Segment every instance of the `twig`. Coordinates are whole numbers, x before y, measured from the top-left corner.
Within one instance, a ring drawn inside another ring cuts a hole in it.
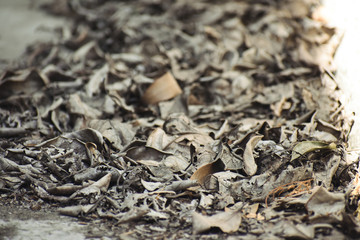
[[[279,196],[285,192],[290,191],[292,191],[290,193],[285,196],[285,197],[289,197],[304,191],[309,191],[311,187],[311,181],[312,183],[313,179],[308,179],[306,180],[300,181],[296,181],[286,184],[277,187],[271,191],[269,193],[266,197],[265,200],[266,207],[268,207],[268,198],[272,195],[274,200],[275,196]]]

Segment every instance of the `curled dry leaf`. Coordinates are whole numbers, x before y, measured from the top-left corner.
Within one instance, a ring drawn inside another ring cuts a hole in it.
[[[98,194],[100,194],[100,192],[104,192],[107,191],[108,188],[111,180],[111,173],[109,173],[107,174],[96,182],[92,184],[85,188],[84,188],[79,191],[74,193],[71,197],[72,198],[80,194],[88,195],[93,193]]]
[[[164,130],[160,128],[157,128],[153,130],[153,131],[149,136],[146,143],[146,146],[154,148],[161,150],[163,150],[165,146],[167,146],[172,140],[172,138],[168,136],[167,135]]]
[[[76,217],[80,214],[87,214],[93,208],[95,204],[90,204],[86,205],[83,205],[69,206],[61,208],[58,209],[59,213],[64,215]]]
[[[326,132],[331,134],[338,139],[339,139],[341,135],[341,131],[337,128],[335,127],[331,124],[319,119],[317,119],[317,122],[316,129],[320,131]]]
[[[107,191],[107,190],[109,186],[112,174],[110,173],[107,174],[99,180],[93,184],[91,185],[94,187],[100,188],[98,189],[103,192]]]
[[[39,90],[43,87],[49,84],[49,83],[45,77],[44,79],[39,71],[32,69],[24,69],[26,70],[21,70],[14,72],[6,71],[0,75],[0,99],[4,99],[12,95],[20,94],[21,93],[32,94]]]
[[[206,164],[202,166],[194,172],[190,179],[193,180],[197,180],[199,184],[204,185],[208,176],[211,174],[218,172],[223,171],[225,166],[221,159],[219,159],[211,163]]]
[[[162,101],[171,99],[172,98],[182,93],[182,90],[173,76],[170,72],[168,72],[162,76],[154,81],[145,92],[142,98],[143,102],[147,103],[148,104],[155,104]]]
[[[87,85],[86,86],[86,92],[88,96],[92,96],[99,93],[101,88],[100,89],[100,85],[104,82],[107,77],[108,72],[109,70],[109,66],[106,64],[104,64],[101,68],[93,72],[95,73],[91,76],[91,77]]]
[[[330,150],[336,149],[336,144],[332,142],[333,143],[326,143],[319,141],[304,141],[299,143],[293,148],[292,153],[291,161],[292,161],[307,153],[317,150],[332,149]]]
[[[189,188],[189,187],[193,187],[198,185],[198,182],[195,180],[193,180],[189,179],[191,180],[186,180],[176,181],[169,185],[164,188],[166,192],[167,191],[177,191]]]
[[[90,180],[95,181],[93,180],[99,179],[104,176],[108,173],[111,172],[111,182],[117,182],[119,178],[122,173],[123,172],[114,167],[101,165],[99,165],[95,167],[90,167],[83,170],[77,173],[75,173],[73,177],[76,184],[81,184]]]
[[[54,195],[59,195],[61,196],[70,195],[79,190],[84,188],[88,186],[88,185],[83,186],[83,185],[66,184],[61,186],[55,187],[54,187],[46,189],[47,192]]]
[[[141,178],[141,183],[144,187],[145,189],[149,191],[153,191],[159,188],[160,186],[161,188],[162,183],[160,182],[148,182],[142,179]]]
[[[254,149],[256,145],[263,137],[263,135],[259,135],[249,138],[251,139],[247,142],[245,150],[243,155],[244,161],[244,171],[250,176],[254,175],[255,174],[257,170],[257,166],[254,159],[253,152]]]

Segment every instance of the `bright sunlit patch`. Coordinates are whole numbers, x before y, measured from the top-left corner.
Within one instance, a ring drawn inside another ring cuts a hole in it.
[[[359,13],[360,5],[360,1],[356,0],[345,0],[341,1],[337,0],[324,0],[325,7],[320,11],[328,22],[329,25],[337,27],[340,31],[344,31],[344,36],[340,45],[335,55],[335,62],[337,69],[336,79],[343,93],[341,99],[347,111],[351,112],[355,112],[355,123],[352,129],[349,140],[350,148],[360,148],[360,80],[359,70],[360,68],[359,60],[360,56],[360,17]]]

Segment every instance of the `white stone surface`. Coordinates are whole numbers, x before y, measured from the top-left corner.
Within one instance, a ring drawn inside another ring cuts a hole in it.
[[[324,0],[325,9],[325,13],[329,24],[338,28],[344,31],[344,36],[335,56],[335,63],[338,69],[336,76],[336,79],[343,93],[343,102],[347,110],[355,113],[355,123],[351,132],[349,141],[350,145],[350,149],[355,149],[360,148],[360,0]]]

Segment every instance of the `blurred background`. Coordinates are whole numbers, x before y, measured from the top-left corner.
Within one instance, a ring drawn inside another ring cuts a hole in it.
[[[350,149],[360,149],[360,94],[358,93],[360,88],[360,78],[358,73],[360,66],[359,60],[360,54],[360,19],[358,11],[360,8],[360,1],[356,0],[323,0],[324,6],[320,12],[321,18],[328,22],[330,26],[334,26],[343,32],[344,36],[335,56],[335,62],[337,69],[336,79],[343,92],[342,101],[349,113],[355,112],[355,122],[350,137]],[[39,8],[41,5],[52,0],[0,0],[0,7],[0,44],[0,70],[4,69],[13,61],[19,58],[29,44],[38,41],[44,42],[57,40],[56,28],[68,23],[65,18],[57,17],[47,14]]]

